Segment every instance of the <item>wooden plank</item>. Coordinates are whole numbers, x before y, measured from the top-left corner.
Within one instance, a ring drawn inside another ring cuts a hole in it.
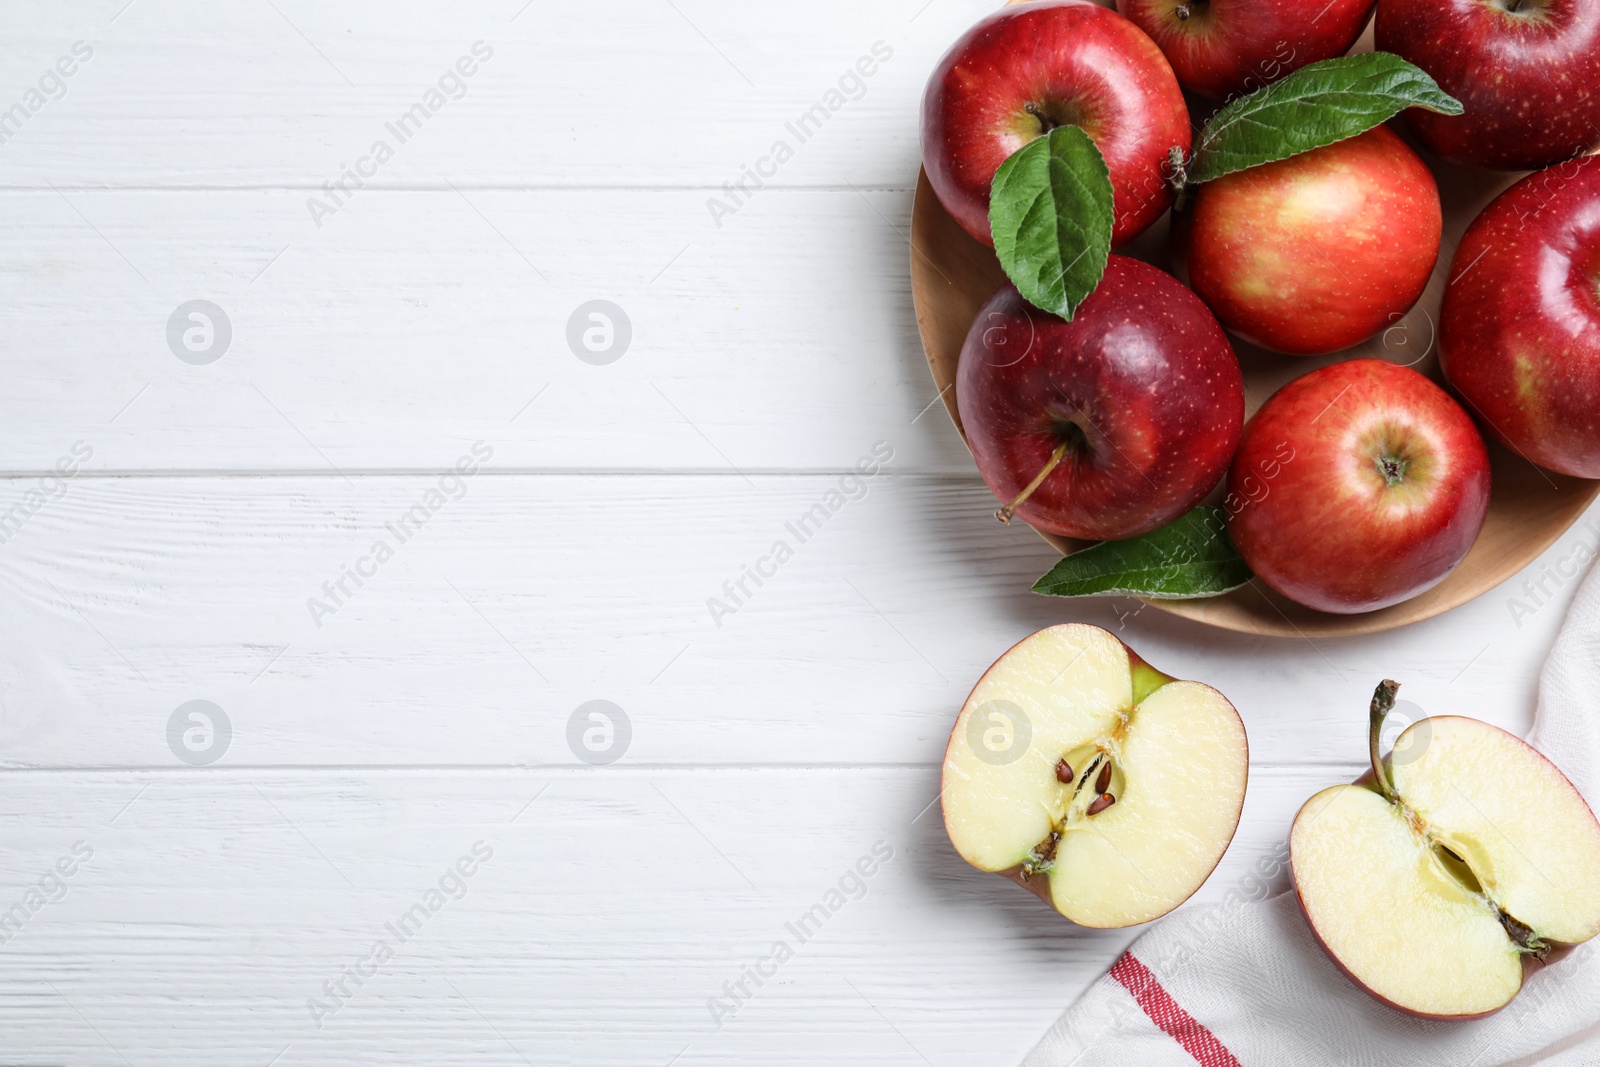
[[[491,441],[501,468],[536,470],[847,470],[880,438],[894,444],[896,469],[966,473],[972,464],[937,400],[915,331],[906,272],[908,195],[876,192],[771,192],[719,231],[704,225],[693,192],[446,192],[366,192],[320,231],[308,225],[300,192],[0,193],[0,299],[8,305],[8,341],[0,360],[8,387],[0,401],[0,454],[8,471],[48,470],[77,439],[93,447],[89,470],[359,470],[447,468],[472,440]],[[580,307],[597,298],[616,303],[631,322],[632,340],[615,362],[595,366],[569,348],[568,328]],[[205,366],[179,359],[187,317],[169,344],[168,319],[196,298],[217,304],[232,330],[225,350],[216,332],[187,339],[221,354]]]
[[[412,1063],[541,1064],[748,1064],[1016,1062],[1061,1010],[1137,932],[1075,929],[1017,886],[967,867],[949,848],[935,807],[936,767],[865,770],[725,770],[717,774],[613,769],[558,773],[292,772],[29,773],[8,776],[0,816],[10,847],[0,855],[0,906],[22,900],[78,841],[93,853],[0,946],[0,1020],[8,1062],[98,1064],[341,1064],[390,1057]],[[1223,900],[1230,890],[1260,891],[1250,872],[1276,855],[1295,807],[1314,788],[1351,770],[1256,772],[1239,836],[1195,903]],[[709,1003],[764,957],[772,976],[719,1021]],[[810,912],[803,943],[788,926]],[[466,856],[471,877],[445,877]],[[870,877],[848,877],[865,856]],[[777,965],[775,941],[794,953]]]
[[[455,483],[430,476],[271,478],[73,478],[0,546],[0,588],[9,621],[10,653],[0,661],[3,755],[10,767],[177,767],[166,724],[181,703],[208,699],[223,708],[234,730],[223,765],[576,765],[567,720],[588,700],[614,701],[633,724],[625,762],[646,765],[866,765],[936,762],[956,710],[980,672],[1009,645],[1039,627],[1076,618],[1112,628],[1161,670],[1214,683],[1241,708],[1258,762],[1272,766],[1350,763],[1365,752],[1365,708],[1377,679],[1396,676],[1421,710],[1472,714],[1520,731],[1531,715],[1537,672],[1576,583],[1562,576],[1595,547],[1600,524],[1577,528],[1529,572],[1530,593],[1508,586],[1438,619],[1384,635],[1328,641],[1257,638],[1207,629],[1128,600],[1054,601],[1026,591],[1053,556],[1029,531],[997,526],[986,489],[970,480],[884,475],[860,481],[820,476],[498,476],[483,472]]]
[[[444,7],[417,0],[368,7],[283,0],[261,5],[70,3],[29,4],[0,30],[0,53],[6,56],[0,108],[37,101],[0,151],[0,183],[16,186],[214,187],[287,186],[317,190],[386,139],[395,153],[365,180],[390,187],[497,186],[691,186],[709,191],[736,180],[785,139],[794,154],[764,180],[786,186],[909,186],[916,176],[919,102],[927,73],[954,37],[993,5],[986,0],[904,0],[872,5],[836,0],[758,11],[732,0],[684,0],[651,4],[614,0],[562,5],[539,0],[473,0]],[[39,84],[78,40],[93,51],[71,77]],[[417,104],[427,107],[426,119],[403,140],[388,128]],[[461,56],[473,74],[450,78]],[[808,127],[798,123],[814,106],[824,108]]]

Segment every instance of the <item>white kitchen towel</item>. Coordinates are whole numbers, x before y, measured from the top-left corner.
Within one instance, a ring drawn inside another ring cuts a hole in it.
[[[1287,845],[1278,855],[1258,864],[1245,885],[1218,904],[1181,909],[1141,936],[1107,973],[1064,1013],[1025,1060],[1024,1067],[1256,1067],[1326,1067],[1333,1064],[1355,1067],[1575,1067],[1600,1063],[1600,938],[1531,973],[1516,1000],[1496,1014],[1466,1022],[1420,1020],[1381,1005],[1343,976],[1313,939],[1292,891],[1286,891]],[[1528,741],[1560,767],[1596,811],[1600,809],[1600,573],[1598,568],[1583,583],[1541,677],[1538,711]]]

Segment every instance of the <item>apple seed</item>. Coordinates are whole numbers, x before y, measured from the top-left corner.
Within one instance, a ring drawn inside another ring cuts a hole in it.
[[[1100,813],[1115,803],[1115,798],[1112,794],[1106,793],[1101,793],[1089,806],[1086,813],[1089,816],[1094,816]]]
[[[1111,766],[1109,762],[1103,764],[1095,782],[1095,793],[1104,795],[1109,786],[1111,777]]]
[[[1055,766],[1055,774],[1058,782],[1065,784],[1070,784],[1073,776],[1073,772],[1071,767],[1064,758],[1059,760]]]

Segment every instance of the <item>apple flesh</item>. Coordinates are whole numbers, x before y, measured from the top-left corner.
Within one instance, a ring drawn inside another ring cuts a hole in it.
[[[1581,795],[1549,760],[1515,736],[1478,720],[1451,715],[1418,720],[1401,733],[1389,758],[1379,759],[1377,738],[1397,686],[1386,680],[1374,701],[1371,723],[1373,774],[1356,784],[1331,787],[1312,796],[1295,818],[1290,838],[1291,869],[1299,902],[1316,937],[1349,977],[1380,1001],[1415,1014],[1456,1019],[1487,1014],[1509,1003],[1521,988],[1525,969],[1559,945],[1584,942],[1600,931],[1600,826]]]
[[[1168,524],[1199,502],[1221,479],[1237,445],[1245,411],[1241,370],[1225,334],[1202,302],[1172,276],[1140,261],[1112,255],[1099,286],[1080,306],[1071,323],[1030,306],[1011,285],[1004,288],[981,309],[964,344],[957,369],[956,394],[961,421],[981,475],[1006,506],[1001,518],[1016,514],[1038,529],[1063,536],[1093,540],[1130,538]]]
[[[1332,0],[1311,17],[1304,0],[1118,0],[1118,9],[1153,39],[1168,59],[1182,88],[1219,100],[1259,88],[1307,64],[1344,55],[1359,38],[1371,14],[1375,0]]]
[[[1404,115],[1423,145],[1449,161],[1463,165],[1512,170],[1539,168],[1583,155],[1600,144],[1600,8],[1590,0],[1380,0],[1376,22],[1376,48],[1397,54],[1422,68],[1465,107],[1461,116],[1448,116],[1414,108]]]
[[[1300,604],[1331,613],[1350,614],[1379,609],[1413,597],[1442,581],[1470,551],[1488,512],[1490,476],[1486,446],[1468,414],[1438,386],[1414,370],[1381,360],[1365,359],[1333,364],[1290,382],[1268,399],[1246,426],[1228,482],[1229,532],[1243,559],[1267,585]]]
[[[1039,631],[1014,646],[983,675],[959,714],[945,754],[941,792],[946,830],[959,855],[980,870],[1002,873],[1034,892],[1071,921],[1089,927],[1122,927],[1153,920],[1178,906],[1201,886],[1227,849],[1239,821],[1248,773],[1248,749],[1243,725],[1233,706],[1216,690],[1196,682],[1174,680],[1150,667],[1103,628],[1067,623]]]
[[[1592,157],[1525,177],[1495,200],[1469,227],[1458,248],[1444,297],[1439,334],[1441,367],[1447,379],[1487,428],[1512,450],[1542,467],[1581,478],[1600,478],[1600,242],[1600,157]]]
[[[1182,271],[1224,325],[1252,343],[1284,354],[1324,354],[1350,347],[1397,323],[1422,294],[1438,258],[1443,215],[1436,183],[1424,162],[1394,133],[1382,125],[1357,136],[1288,159],[1237,172],[1198,186],[1190,208],[1178,215],[1173,250]]]
[[[1142,31],[1115,12],[1086,0],[1054,0],[1009,6],[981,20],[952,46],[936,67],[927,86],[922,109],[922,155],[930,183],[943,207],[975,238],[991,246],[989,206],[992,181],[1000,165],[1021,147],[1059,125],[1079,125],[1090,135],[1106,161],[1114,194],[1114,244],[1125,244],[1161,216],[1173,199],[1167,168],[1172,148],[1187,153],[1191,143],[1189,116],[1179,85],[1161,52]]]

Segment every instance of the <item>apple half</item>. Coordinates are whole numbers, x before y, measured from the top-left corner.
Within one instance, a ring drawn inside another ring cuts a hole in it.
[[[1385,679],[1372,701],[1370,721],[1371,772],[1355,784],[1330,787],[1314,795],[1298,813],[1290,834],[1290,860],[1297,895],[1313,933],[1340,968],[1370,995],[1403,1011],[1427,1017],[1466,1018],[1491,1013],[1513,1000],[1527,971],[1559,946],[1580,943],[1600,932],[1600,826],[1583,798],[1554,764],[1522,740],[1496,727],[1464,716],[1440,716],[1418,720],[1400,734],[1389,757],[1379,758],[1380,734],[1399,685]]]
[[[1197,891],[1221,859],[1238,825],[1248,776],[1248,748],[1243,724],[1231,703],[1209,685],[1173,679],[1149,666],[1107,630],[1084,624],[1063,624],[1038,631],[1008,650],[979,680],[956,720],[943,762],[942,799],[946,830],[959,855],[979,870],[1001,873],[1034,892],[1069,920],[1093,928],[1125,927],[1159,918]]]

